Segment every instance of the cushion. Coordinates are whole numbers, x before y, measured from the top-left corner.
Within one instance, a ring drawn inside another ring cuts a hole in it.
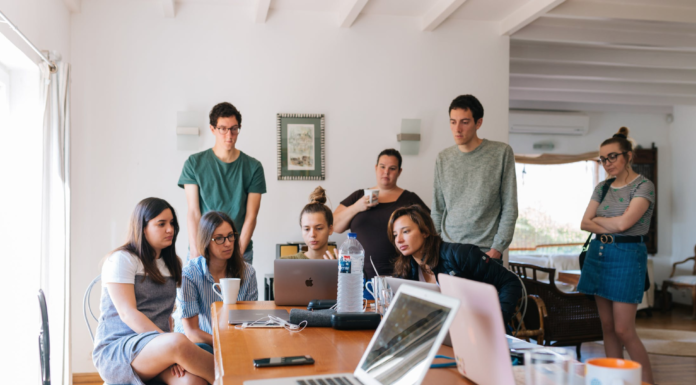
[[[696,285],[696,275],[692,275],[688,276],[679,276],[671,278],[665,281],[674,282],[672,283],[687,284]]]

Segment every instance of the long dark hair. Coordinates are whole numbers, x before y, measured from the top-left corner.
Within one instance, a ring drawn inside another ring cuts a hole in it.
[[[162,199],[151,197],[142,200],[136,206],[130,218],[126,243],[114,251],[125,251],[138,257],[143,265],[146,277],[148,276],[154,281],[160,284],[164,284],[167,280],[162,275],[156,264],[156,253],[145,237],[144,231],[150,221],[168,209],[172,212],[174,233],[171,245],[161,250],[160,256],[163,260],[171,275],[175,280],[178,288],[180,287],[182,278],[182,264],[176,253],[175,247],[176,241],[179,231],[179,226],[175,210],[169,203]]]
[[[437,234],[433,221],[429,214],[419,205],[410,205],[412,206],[402,207],[394,211],[389,219],[388,228],[388,236],[397,253],[397,256],[394,262],[394,275],[401,277],[406,277],[410,273],[412,256],[407,256],[403,255],[396,245],[393,230],[395,221],[403,216],[407,216],[418,226],[419,230],[422,234],[428,235],[425,239],[422,249],[422,254],[424,263],[430,270],[434,270],[439,263],[439,252],[442,241],[441,237]],[[419,267],[425,272],[425,267]]]
[[[300,226],[302,226],[302,216],[306,213],[311,214],[316,213],[320,213],[324,214],[325,218],[329,227],[333,225],[333,215],[330,208],[324,204],[327,202],[326,192],[320,185],[310,194],[309,199],[310,203],[304,206],[300,214]]]
[[[240,248],[239,241],[239,235],[231,218],[226,213],[218,211],[210,211],[202,216],[198,227],[197,240],[197,250],[202,251],[201,255],[205,258],[209,267],[211,255],[209,247],[216,229],[224,223],[229,223],[235,236],[234,247],[232,257],[226,262],[225,276],[228,278],[240,278],[244,282],[244,273],[246,268]]]

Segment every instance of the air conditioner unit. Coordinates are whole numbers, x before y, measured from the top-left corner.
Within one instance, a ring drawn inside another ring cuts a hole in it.
[[[574,113],[531,111],[516,111],[510,111],[509,118],[510,133],[515,134],[535,134],[558,135],[584,135],[588,132],[589,126],[589,117],[581,113]]]

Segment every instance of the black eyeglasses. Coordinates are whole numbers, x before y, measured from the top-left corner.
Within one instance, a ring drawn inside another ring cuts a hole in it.
[[[211,239],[218,245],[222,245],[226,242],[224,241],[227,240],[231,243],[234,243],[235,238],[237,234],[236,233],[232,233],[227,236],[228,237],[220,236]]]
[[[608,154],[606,158],[601,156],[599,158],[601,163],[604,164],[609,163],[613,163],[617,160],[620,155],[624,155],[628,153],[626,152],[622,152],[620,153],[612,153]]]
[[[224,127],[216,127],[217,131],[218,129],[220,133],[224,135],[227,134],[228,131],[231,131],[233,133],[237,133],[241,130],[241,126],[237,125],[230,128]]]

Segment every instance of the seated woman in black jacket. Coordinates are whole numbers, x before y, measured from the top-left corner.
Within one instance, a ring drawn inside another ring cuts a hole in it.
[[[431,216],[418,205],[413,205],[395,210],[391,216],[388,225],[388,236],[398,252],[394,264],[394,275],[398,277],[432,283],[437,283],[438,272],[493,285],[498,291],[504,322],[507,324],[515,313],[516,305],[522,293],[522,285],[516,275],[499,264],[493,261],[475,245],[443,242],[437,234]]]

